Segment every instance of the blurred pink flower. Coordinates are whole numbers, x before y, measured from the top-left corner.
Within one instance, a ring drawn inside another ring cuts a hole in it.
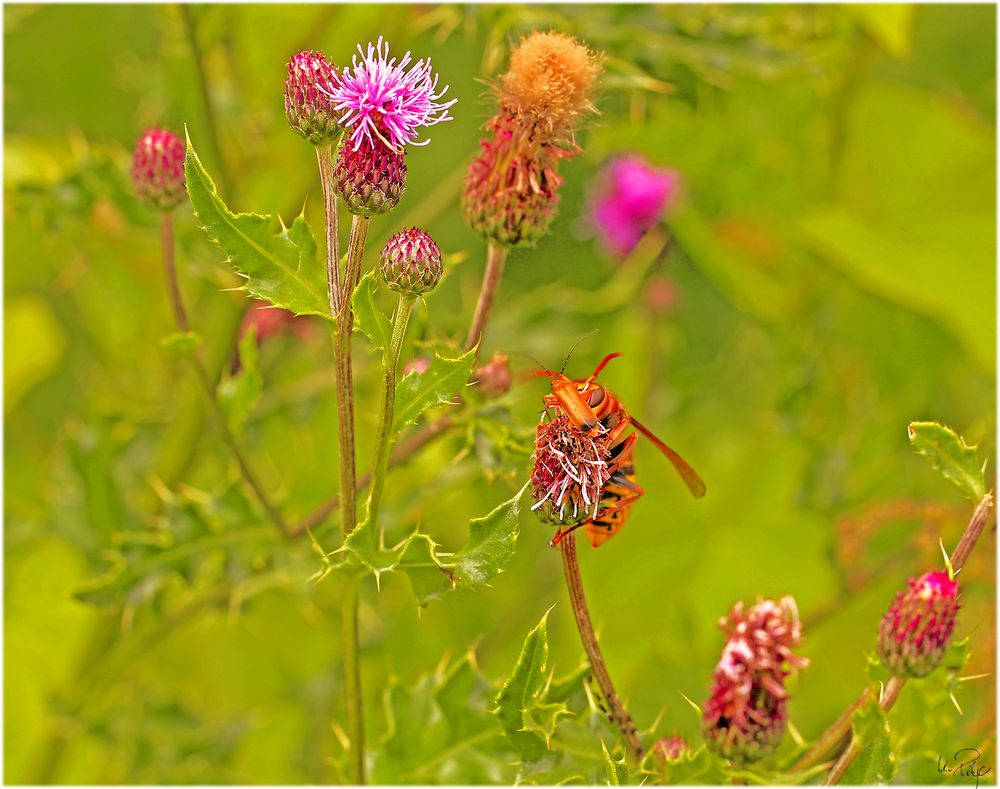
[[[251,327],[256,329],[258,343],[262,343],[271,337],[289,330],[293,331],[299,339],[307,338],[311,330],[310,319],[306,316],[299,316],[287,310],[273,306],[265,301],[254,301],[245,314],[240,331],[241,338]]]
[[[677,171],[654,168],[643,157],[629,154],[613,159],[597,177],[597,185],[590,203],[589,218],[602,244],[609,253],[618,257],[625,257],[632,251],[644,234],[654,226],[669,208],[677,194],[680,181]]]

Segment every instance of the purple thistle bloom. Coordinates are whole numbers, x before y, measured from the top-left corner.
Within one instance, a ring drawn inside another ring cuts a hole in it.
[[[654,226],[675,198],[679,185],[679,175],[674,171],[657,169],[640,156],[626,155],[615,159],[606,166],[598,178],[599,186],[590,207],[590,219],[606,249],[616,256],[625,257],[633,250],[644,234]]]
[[[330,96],[335,103],[335,110],[344,112],[338,122],[351,130],[350,137],[356,152],[365,140],[374,147],[376,137],[392,150],[401,153],[405,144],[424,145],[430,140],[416,142],[418,128],[452,120],[447,111],[457,100],[439,101],[448,90],[448,86],[437,92],[438,76],[432,72],[430,59],[417,61],[408,72],[404,69],[410,64],[411,55],[408,50],[397,64],[397,58],[389,59],[389,45],[380,35],[377,45],[368,44],[367,53],[358,45],[361,61],[355,56],[352,61],[353,69],[345,67],[340,75],[336,75]]]

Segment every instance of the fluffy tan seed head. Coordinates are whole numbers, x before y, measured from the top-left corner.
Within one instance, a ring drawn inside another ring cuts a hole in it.
[[[523,39],[512,52],[509,70],[501,78],[501,103],[509,110],[529,118],[534,122],[540,122],[557,132],[569,132],[580,115],[595,110],[590,97],[602,70],[601,58],[571,36],[554,32],[535,32]]]

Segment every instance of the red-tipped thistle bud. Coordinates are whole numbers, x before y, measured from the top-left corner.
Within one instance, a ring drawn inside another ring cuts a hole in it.
[[[502,353],[496,352],[488,363],[475,370],[471,377],[471,381],[478,384],[480,392],[487,398],[495,398],[509,391],[513,382],[513,377],[508,364],[508,357]]]
[[[396,206],[405,190],[406,170],[404,154],[395,151],[380,143],[373,144],[362,139],[357,149],[350,145],[342,145],[339,150],[334,179],[335,188],[351,213],[366,217],[386,213]]]
[[[390,288],[402,294],[415,296],[429,292],[436,286],[442,275],[442,263],[440,249],[428,233],[415,227],[397,233],[390,237],[380,255],[382,277]]]
[[[727,618],[720,620],[720,626],[729,637],[714,673],[712,693],[703,708],[702,730],[709,748],[723,758],[739,764],[755,761],[776,750],[787,725],[787,695],[783,682],[789,673],[805,666],[808,662],[791,651],[801,643],[801,629],[794,600],[789,596],[778,601],[762,600],[745,611],[742,603],[738,603]]]
[[[317,145],[332,143],[342,131],[338,123],[333,100],[329,92],[334,88],[335,68],[320,52],[302,51],[293,56],[288,63],[284,95],[284,104],[286,119],[293,130],[312,143]]]
[[[656,741],[651,750],[655,758],[661,765],[674,762],[680,761],[684,753],[688,748],[686,741],[682,736],[671,736],[662,738]]]
[[[603,487],[611,477],[608,462],[611,451],[601,436],[592,437],[573,423],[565,413],[555,409],[550,421],[542,420],[537,427],[533,467],[531,478],[535,503],[532,508],[544,522],[570,525],[579,523],[596,515]]]
[[[133,156],[131,175],[138,198],[148,205],[161,211],[170,211],[182,201],[186,193],[184,167],[185,145],[178,136],[165,129],[152,128],[146,131],[137,142]]]
[[[951,641],[959,605],[957,600],[958,586],[946,571],[931,571],[916,579],[910,579],[906,590],[898,594],[880,624],[877,640],[877,651],[882,662],[893,673],[904,677],[917,678],[926,676],[940,663]]]

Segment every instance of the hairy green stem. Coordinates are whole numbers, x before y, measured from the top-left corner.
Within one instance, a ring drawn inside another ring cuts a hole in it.
[[[354,318],[351,298],[361,276],[361,264],[369,222],[368,218],[353,216],[344,272],[337,301],[334,349],[338,423],[340,491],[339,501],[342,534],[345,539],[356,527],[356,468],[354,422],[354,402],[351,346]],[[357,618],[358,599],[355,587],[343,602],[343,634],[345,694],[348,736],[350,743],[349,761],[351,782],[358,785],[365,784],[364,720]]]
[[[208,369],[195,348],[191,356],[192,363],[217,419],[224,438],[239,466],[243,477],[250,486],[270,519],[285,537],[289,534],[282,515],[269,498],[249,463],[236,436],[232,430]],[[191,332],[191,327],[180,289],[175,259],[172,215],[164,211],[161,215],[161,234],[163,261],[169,296],[177,325],[182,332]]]
[[[334,174],[334,144],[316,145],[316,151],[324,201],[325,217],[326,255],[328,294],[331,316],[336,317],[339,307],[340,287],[339,262],[339,224],[337,194],[333,184]]]
[[[594,676],[597,681],[608,708],[608,715],[612,723],[618,727],[629,750],[638,761],[644,755],[644,749],[638,737],[635,724],[616,691],[603,658],[598,641],[592,625],[578,565],[576,549],[576,532],[565,535],[561,543],[564,573],[571,603],[579,632]]]
[[[954,573],[960,570],[967,560],[978,539],[988,524],[993,514],[994,499],[991,491],[981,498],[958,544],[948,559]],[[821,761],[826,752],[820,753],[818,747],[821,743],[830,750],[850,733],[852,713],[869,701],[874,691],[867,688],[818,740],[814,746],[791,769],[795,771]],[[853,738],[832,768],[825,781],[825,785],[837,785],[862,749]],[[886,713],[892,708],[906,682],[905,678],[893,676],[886,685],[879,699],[879,704]]]
[[[392,428],[398,363],[405,334],[415,299],[413,295],[401,294],[393,320],[392,336],[384,363],[384,394],[378,425],[367,510],[367,519],[373,528],[377,525],[382,496],[384,489],[388,465],[390,437]]]
[[[498,285],[500,281],[507,253],[507,249],[490,241],[487,250],[487,261],[482,284],[473,319],[465,343],[465,349],[469,350],[481,343],[491,311]]]

